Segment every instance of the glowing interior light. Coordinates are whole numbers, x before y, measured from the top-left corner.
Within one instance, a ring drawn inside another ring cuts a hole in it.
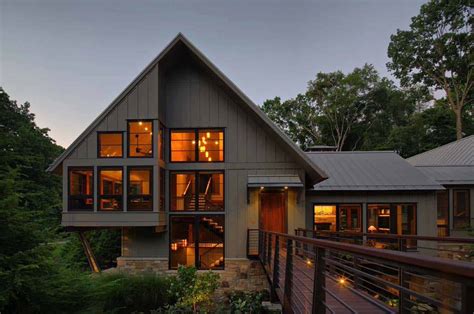
[[[209,157],[208,160],[210,162],[213,160],[211,159],[213,158]]]
[[[309,267],[311,264],[311,260],[309,259],[307,259],[306,263]]]
[[[173,251],[177,251],[178,247],[178,244],[176,243],[171,243],[171,250]]]
[[[208,153],[207,150],[205,154],[206,158],[209,157],[209,151]]]
[[[195,140],[193,140],[192,143],[192,145],[195,145]],[[200,143],[199,142],[199,144],[200,144]]]
[[[288,186],[285,186],[284,189],[287,190],[288,188]]]
[[[140,120],[139,125],[141,126],[143,124]]]
[[[207,138],[210,138],[210,132],[207,132],[206,134]]]
[[[262,186],[259,188],[262,190],[265,188]]]
[[[342,285],[346,284],[345,283],[345,279],[341,277],[339,280],[339,283]]]
[[[201,146],[200,149],[201,152],[205,152],[205,146]]]
[[[215,145],[218,145],[219,144],[218,141],[215,141]]]
[[[150,132],[150,135],[152,135],[152,132]]]
[[[148,127],[145,127],[145,131],[148,131]]]
[[[201,141],[199,139],[198,144],[198,146],[201,146]]]

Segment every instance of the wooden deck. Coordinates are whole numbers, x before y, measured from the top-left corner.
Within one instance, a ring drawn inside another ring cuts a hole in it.
[[[343,285],[337,282],[332,278],[326,276],[326,304],[329,309],[325,312],[330,313],[332,311],[335,313],[395,313],[396,311],[377,300],[364,293],[356,290],[346,284]],[[301,257],[297,255],[293,257],[293,268],[291,294],[292,302],[292,311],[295,313],[311,313],[312,311],[314,264],[309,264]],[[278,297],[283,304],[284,298],[284,286],[285,278],[286,250],[281,247],[279,257],[279,282],[276,291]],[[266,266],[265,270],[271,279],[272,269]]]

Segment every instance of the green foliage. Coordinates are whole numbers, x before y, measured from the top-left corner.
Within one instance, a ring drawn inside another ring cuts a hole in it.
[[[169,292],[177,301],[176,308],[181,309],[190,309],[194,312],[208,308],[210,306],[213,295],[218,286],[219,275],[211,271],[200,274],[197,274],[197,271],[195,267],[187,267],[179,265],[176,277],[172,278]]]
[[[230,304],[232,313],[262,313],[264,310],[262,303],[264,300],[264,294],[261,292],[253,292],[235,291],[229,295],[229,300]]]
[[[84,233],[90,243],[97,261],[102,269],[107,269],[116,266],[116,258],[120,256],[121,248],[121,231],[117,229],[105,229],[101,230],[91,231]],[[60,248],[59,253],[64,262],[71,267],[81,270],[89,270],[90,268],[81,243],[77,234],[75,233],[69,233],[65,239],[66,243]]]
[[[473,27],[474,19],[472,14],[471,1],[467,0],[432,0],[421,6],[420,13],[412,19],[409,30],[398,30],[396,34],[391,36],[391,41],[388,48],[388,55],[391,59],[387,66],[401,82],[402,86],[411,86],[418,84],[437,90],[443,90],[446,95],[447,102],[456,115],[457,138],[461,138],[461,118],[463,106],[472,105],[474,89],[473,57],[474,39]]]

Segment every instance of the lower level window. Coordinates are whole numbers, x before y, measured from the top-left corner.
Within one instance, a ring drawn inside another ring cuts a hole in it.
[[[416,227],[416,204],[368,204],[368,216],[367,231],[374,233],[381,233],[405,235],[416,235],[417,232]]]
[[[99,184],[98,188],[99,192],[99,210],[110,211],[123,209],[123,171],[121,167],[110,167],[105,168],[99,168]]]
[[[344,231],[361,232],[361,204],[319,204],[314,206],[314,230],[319,231]]]
[[[470,226],[470,219],[469,190],[453,190],[453,228],[458,229],[466,228]]]
[[[195,266],[199,269],[224,269],[224,215],[189,215],[185,216],[170,216],[170,268],[175,269],[180,265],[191,266]]]

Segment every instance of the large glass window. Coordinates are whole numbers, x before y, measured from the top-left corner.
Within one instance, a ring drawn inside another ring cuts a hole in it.
[[[123,209],[122,202],[123,204],[123,171],[121,167],[116,168],[114,167],[106,168],[100,168],[98,176],[99,178],[99,184],[98,188],[99,192],[99,210],[111,211]]]
[[[165,211],[165,196],[166,198],[165,191],[165,170],[162,168],[160,168],[160,203],[159,210],[161,211]]]
[[[153,121],[128,121],[128,157],[153,157]]]
[[[196,161],[196,154],[195,150],[196,145],[195,130],[190,130],[182,131],[171,131],[171,162],[192,162]]]
[[[123,157],[123,132],[98,132],[98,154],[99,158],[119,158]]]
[[[75,210],[88,210],[92,211],[94,208],[94,195],[93,182],[94,178],[93,173],[93,167],[85,167],[83,168],[69,168],[69,189],[68,193],[69,197],[68,204],[68,210],[72,211]]]
[[[128,167],[128,194],[127,198],[128,206],[127,210],[131,211],[134,210],[153,210],[153,197],[152,192],[153,188],[152,179],[152,167]]]
[[[171,212],[172,211],[224,211],[224,174],[221,172],[205,172],[196,172],[170,173]]]
[[[437,218],[438,236],[449,236],[449,192],[450,191],[446,190],[445,191],[441,191],[437,193]]]
[[[470,207],[469,190],[458,190],[456,188],[453,192],[453,227],[457,229],[466,228],[470,226]]]
[[[224,130],[207,129],[200,129],[198,130],[173,130],[170,132],[171,136],[171,162],[219,162],[224,161]]]
[[[368,204],[368,218],[367,231],[374,233],[387,233],[403,235],[416,235],[417,231],[416,226],[416,204]]]
[[[170,221],[170,268],[175,269],[180,265],[195,266],[199,269],[224,269],[224,215],[213,215],[209,216],[197,215],[195,216],[171,216]]]
[[[318,204],[314,206],[314,230],[319,231],[344,231],[361,232],[361,205],[355,204]]]

